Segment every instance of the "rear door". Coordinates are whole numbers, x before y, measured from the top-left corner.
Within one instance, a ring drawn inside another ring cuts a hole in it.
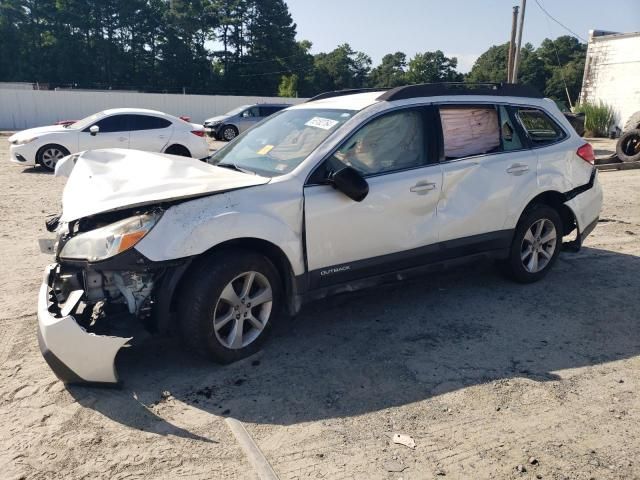
[[[307,258],[310,275],[310,288],[316,288],[412,267],[424,262],[429,252],[424,248],[437,242],[436,209],[442,182],[441,166],[435,161],[436,153],[432,111],[428,109],[412,108],[389,113],[371,120],[343,143],[332,156],[323,162],[310,178],[304,190]],[[328,174],[350,165],[364,175],[369,185],[369,195],[361,202],[356,202],[335,189],[326,182]]]
[[[167,119],[150,115],[141,115],[135,114],[130,116],[131,120],[130,148],[154,152],[162,152],[172,137],[174,127],[171,121]]]
[[[129,115],[125,114],[115,114],[103,118],[83,130],[79,135],[79,146],[78,151],[106,148],[129,148],[130,135],[129,128]],[[95,134],[90,133],[90,128],[95,125],[99,127],[99,132]]]
[[[507,247],[510,242],[517,218],[513,219],[518,206],[537,186],[537,157],[528,147],[527,141],[509,106],[489,104],[457,104],[443,104],[439,107],[443,138],[442,166],[443,172],[443,187],[437,215],[440,242],[459,240],[456,244],[469,246],[468,253]]]

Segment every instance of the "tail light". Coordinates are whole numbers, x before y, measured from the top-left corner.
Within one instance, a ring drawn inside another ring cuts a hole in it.
[[[190,132],[195,135],[200,137],[204,137],[205,133],[205,131],[203,130],[194,130]]]
[[[578,148],[576,154],[581,158],[587,162],[593,165],[595,161],[595,157],[593,149],[591,144],[587,143]]]

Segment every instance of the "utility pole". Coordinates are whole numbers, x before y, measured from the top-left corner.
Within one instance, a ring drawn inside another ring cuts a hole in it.
[[[511,83],[512,81],[513,64],[514,58],[515,48],[515,44],[517,25],[518,12],[519,8],[518,6],[514,6],[513,8],[512,25],[508,56],[507,79],[507,83]]]
[[[514,57],[514,61],[512,77],[512,83],[518,83],[518,72],[520,60],[520,55],[522,36],[524,21],[526,5],[526,0],[522,0],[520,15],[520,18],[518,34],[517,46]]]

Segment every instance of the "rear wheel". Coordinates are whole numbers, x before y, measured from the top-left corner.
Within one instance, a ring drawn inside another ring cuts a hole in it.
[[[58,161],[69,154],[69,152],[66,148],[56,144],[50,144],[46,145],[39,149],[36,155],[36,162],[46,169],[53,172]]]
[[[182,290],[182,297],[179,303],[179,310],[182,334],[186,344],[198,353],[221,363],[229,363],[248,356],[258,351],[268,334],[279,313],[281,298],[280,278],[276,269],[269,260],[261,255],[247,251],[233,249],[212,255],[193,272]]]
[[[185,147],[181,145],[176,144],[169,146],[165,151],[165,153],[175,155],[189,157],[191,157],[191,154],[189,150]]]
[[[516,281],[523,283],[531,283],[539,280],[546,275],[556,260],[561,248],[563,227],[561,219],[556,210],[546,205],[537,205],[524,213],[516,229],[512,243],[509,257],[505,264],[507,274]]]

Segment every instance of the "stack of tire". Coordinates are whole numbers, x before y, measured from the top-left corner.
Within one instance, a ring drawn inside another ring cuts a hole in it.
[[[623,133],[619,139],[616,146],[616,154],[621,161],[626,163],[635,162],[640,162],[640,111],[633,114],[626,123]]]

